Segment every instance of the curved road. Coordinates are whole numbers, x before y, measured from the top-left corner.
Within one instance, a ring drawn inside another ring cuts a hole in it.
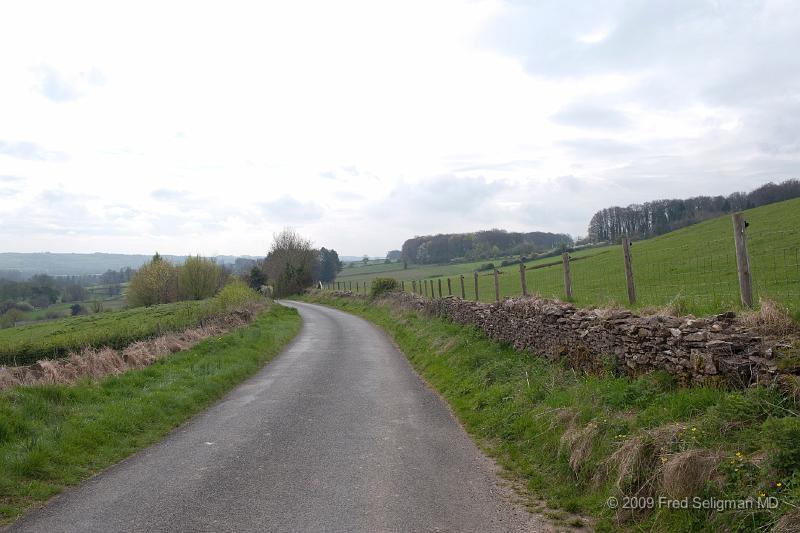
[[[429,390],[386,336],[365,320],[334,309],[302,303],[286,302],[299,310],[304,322],[302,331],[280,356],[214,406],[170,434],[165,439],[70,490],[12,526],[10,531],[277,531],[480,531],[537,531],[547,527],[536,517],[509,501],[509,489],[503,488],[488,459],[476,448],[439,397]]]

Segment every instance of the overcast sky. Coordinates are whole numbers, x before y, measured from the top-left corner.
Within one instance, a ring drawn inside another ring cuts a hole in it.
[[[604,207],[656,199],[749,190],[767,181],[800,177],[800,2],[679,0],[626,2],[404,0],[400,2],[363,1],[197,2],[41,2],[25,0],[0,3],[0,251],[264,254],[274,233],[287,225],[343,255],[382,255],[416,234],[470,231],[495,227],[521,231],[542,230],[584,235],[591,214]]]

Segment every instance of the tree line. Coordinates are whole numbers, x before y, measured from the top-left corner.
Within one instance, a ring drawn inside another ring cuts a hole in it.
[[[673,199],[659,200],[621,207],[616,206],[603,209],[595,213],[590,221],[588,229],[588,240],[593,243],[602,242],[618,242],[625,235],[638,240],[656,236],[721,215],[795,198],[800,197],[800,180],[791,179],[777,184],[770,182],[748,193],[736,192],[726,196],[699,196],[686,199]]]
[[[188,300],[200,300],[213,296],[226,284],[230,277],[230,272],[219,265],[212,259],[199,256],[190,256],[180,265],[175,265],[156,252],[152,259],[137,270],[131,278],[126,296],[128,305],[132,307],[146,306]]]
[[[573,240],[570,235],[545,232],[509,232],[500,228],[470,233],[442,234],[415,237],[407,240],[402,245],[401,254],[403,261],[414,264],[439,264],[462,260],[471,261],[514,255],[530,255],[562,246],[573,246]]]

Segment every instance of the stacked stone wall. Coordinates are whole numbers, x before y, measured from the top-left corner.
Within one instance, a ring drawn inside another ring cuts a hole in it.
[[[384,301],[444,318],[459,324],[475,326],[493,339],[510,345],[518,350],[546,357],[554,361],[565,361],[574,368],[591,372],[608,371],[610,366],[619,374],[636,376],[661,369],[671,374],[682,384],[724,383],[740,387],[773,383],[780,374],[776,356],[776,348],[789,348],[785,341],[765,339],[743,323],[731,312],[702,318],[655,315],[640,316],[623,309],[580,309],[568,303],[536,297],[509,298],[498,304],[488,304],[462,300],[458,298],[426,299],[406,293],[396,293],[385,297]]]

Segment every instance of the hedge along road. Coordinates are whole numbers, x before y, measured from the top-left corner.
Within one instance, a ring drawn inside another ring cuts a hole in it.
[[[363,319],[335,310],[306,303],[284,302],[298,309],[305,323],[299,335],[280,356],[214,406],[154,445],[65,493],[13,525],[11,531],[321,531],[535,531],[547,528],[545,521],[512,502],[492,466],[464,432],[443,401],[425,385],[385,335]]]

